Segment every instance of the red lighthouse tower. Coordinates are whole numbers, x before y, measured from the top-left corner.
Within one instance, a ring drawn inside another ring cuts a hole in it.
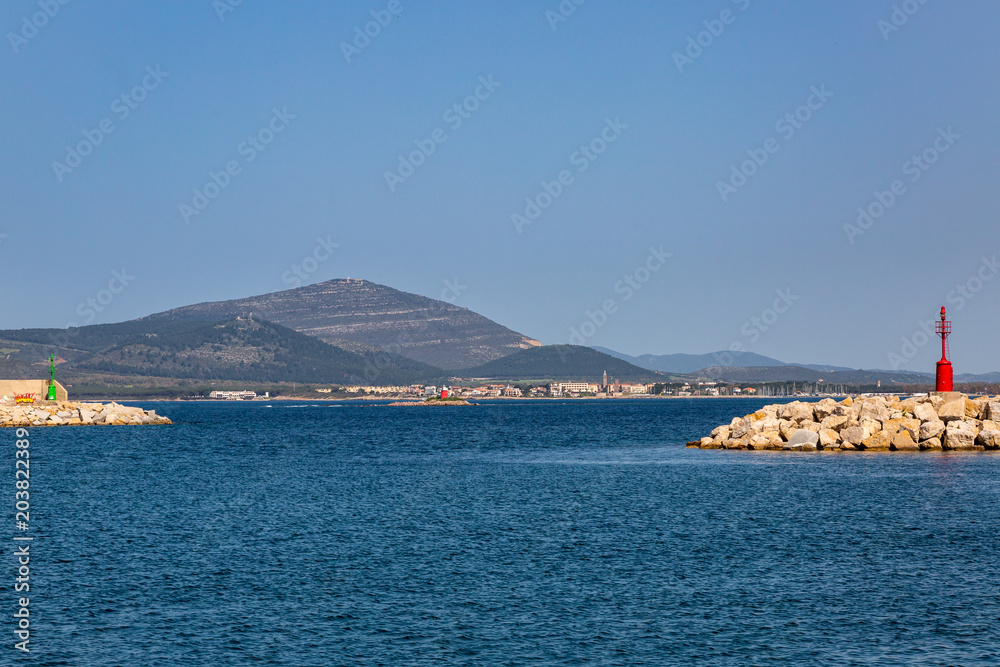
[[[946,319],[946,309],[942,306],[940,313],[940,321],[936,323],[936,333],[942,338],[942,358],[937,362],[936,375],[936,386],[935,391],[940,392],[949,392],[953,391],[953,370],[952,365],[948,357],[949,348],[946,340],[951,333],[951,322]]]

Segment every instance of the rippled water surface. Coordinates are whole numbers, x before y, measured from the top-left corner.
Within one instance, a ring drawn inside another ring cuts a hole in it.
[[[64,428],[32,431],[32,664],[49,665],[813,665],[997,665],[1000,656],[1000,456],[989,454],[796,454],[687,450],[682,444],[766,402],[761,400],[505,402],[467,408],[395,408],[355,403],[155,404],[178,423],[172,427]],[[4,620],[5,656],[12,656],[12,623]],[[13,431],[4,428],[5,452],[13,452]],[[13,594],[5,584],[4,609],[13,609]],[[7,557],[2,577],[12,580],[12,558]]]

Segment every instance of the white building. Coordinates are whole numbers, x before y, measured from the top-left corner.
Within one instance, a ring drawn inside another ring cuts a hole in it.
[[[252,400],[256,398],[257,394],[251,391],[214,391],[210,393],[209,397],[214,400]]]

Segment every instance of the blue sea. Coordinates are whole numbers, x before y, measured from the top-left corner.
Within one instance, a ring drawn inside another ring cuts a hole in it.
[[[464,408],[399,408],[370,403],[144,403],[177,422],[167,427],[69,427],[31,430],[31,654],[14,651],[14,621],[4,613],[0,663],[74,666],[293,665],[998,665],[1000,656],[1000,455],[734,452],[686,449],[683,444],[768,402],[753,400],[505,401]],[[0,567],[4,609],[15,610],[15,563],[9,547]],[[0,428],[6,453],[3,497],[13,498],[14,431]],[[7,501],[8,523],[13,531],[13,500]]]

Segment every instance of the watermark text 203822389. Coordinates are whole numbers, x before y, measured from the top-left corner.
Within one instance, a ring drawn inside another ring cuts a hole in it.
[[[30,450],[29,431],[19,427],[16,431],[14,490],[14,522],[15,534],[13,538],[16,573],[13,588],[15,593],[22,594],[30,592],[30,543],[33,539],[28,533],[30,526],[30,497],[29,493],[30,471]],[[14,634],[17,640],[14,645],[15,649],[26,653],[30,652],[30,598],[19,596],[16,600],[16,610],[13,617],[15,623]]]

